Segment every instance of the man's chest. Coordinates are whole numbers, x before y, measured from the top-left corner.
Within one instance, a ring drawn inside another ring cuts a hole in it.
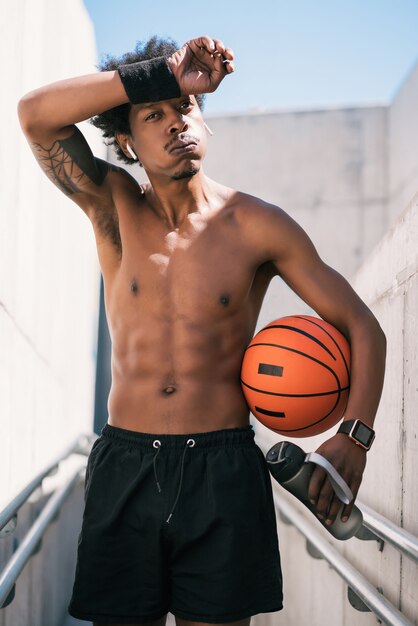
[[[223,227],[215,224],[207,225],[200,224],[199,228],[183,231],[157,232],[141,231],[134,227],[125,231],[121,227],[121,235],[123,254],[117,281],[117,290],[121,298],[129,294],[132,304],[138,306],[154,306],[159,309],[164,305],[185,315],[196,314],[213,318],[226,312],[236,311],[249,296],[257,270],[254,259],[240,231],[236,228]]]

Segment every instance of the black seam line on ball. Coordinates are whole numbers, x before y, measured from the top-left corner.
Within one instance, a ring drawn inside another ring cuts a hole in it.
[[[279,418],[286,418],[286,416],[284,412],[277,412],[264,409],[263,409],[260,407],[255,406],[255,410],[260,413],[266,415]]]
[[[336,361],[336,358],[325,344],[324,344],[314,336],[307,332],[297,328],[291,326],[283,325],[269,325],[261,330],[259,334],[272,328],[281,328],[296,332],[305,336],[310,339],[316,343],[321,347]]]
[[[253,387],[241,379],[240,380],[241,384],[250,389],[257,392],[262,394],[278,396],[283,397],[311,397],[331,395],[342,392],[346,390],[350,389],[350,386],[344,387],[330,391],[317,393],[295,394],[290,394],[274,392],[258,389],[260,388]]]
[[[349,382],[350,382],[350,373],[348,365],[344,355],[339,345],[332,335],[319,324],[316,322],[301,315],[300,316],[296,316],[316,326],[325,332],[330,338],[336,346],[344,362],[345,367]]]
[[[341,389],[340,381],[339,380],[333,369],[321,361],[299,350],[282,345],[278,344],[266,343],[257,343],[247,346],[247,350],[257,346],[267,346],[279,348],[299,354],[319,364],[330,371],[334,377],[337,383],[338,389]]]
[[[337,399],[337,400],[331,410],[324,416],[319,419],[308,426],[304,426],[299,428],[293,428],[287,429],[280,426],[280,432],[296,432],[306,430],[315,426],[328,418],[329,415],[334,411],[340,400],[340,393]]]

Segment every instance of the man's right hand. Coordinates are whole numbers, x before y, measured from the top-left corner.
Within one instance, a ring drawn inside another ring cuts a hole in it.
[[[188,41],[178,50],[167,59],[170,67],[176,79],[182,94],[195,94],[210,93],[216,90],[223,78],[234,71],[234,52],[229,48],[225,48],[223,42],[218,39],[213,39],[207,36],[203,36]]]

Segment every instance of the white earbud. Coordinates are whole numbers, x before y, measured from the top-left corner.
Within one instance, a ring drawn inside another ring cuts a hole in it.
[[[205,121],[204,124],[204,125],[208,133],[212,136],[213,136],[213,133],[206,123]]]
[[[132,148],[129,144],[126,144],[126,148],[129,153],[134,160],[138,160],[138,158],[134,152]]]

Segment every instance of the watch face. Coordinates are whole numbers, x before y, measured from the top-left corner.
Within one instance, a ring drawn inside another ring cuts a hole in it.
[[[358,421],[353,429],[352,436],[356,439],[362,444],[367,447],[370,445],[373,440],[374,436],[374,432],[370,428]]]

